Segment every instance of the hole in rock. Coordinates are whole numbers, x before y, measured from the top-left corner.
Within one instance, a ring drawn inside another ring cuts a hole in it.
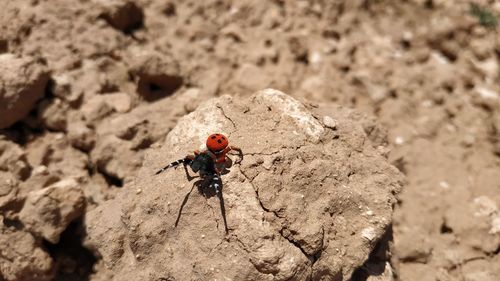
[[[179,88],[180,88],[183,82],[182,78],[177,76],[161,75],[156,75],[158,76],[141,77],[138,83],[138,93],[147,101],[154,101],[171,95]]]

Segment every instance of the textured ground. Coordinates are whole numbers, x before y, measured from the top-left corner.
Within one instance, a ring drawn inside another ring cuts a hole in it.
[[[500,74],[500,27],[484,27],[471,12],[470,1],[237,1],[166,1],[144,0],[130,2],[119,0],[63,1],[3,1],[0,16],[0,119],[0,175],[1,249],[15,238],[25,241],[21,250],[0,253],[0,270],[7,280],[40,279],[87,278],[93,264],[97,273],[103,265],[81,246],[81,214],[115,197],[121,187],[127,188],[142,165],[146,150],[164,143],[166,136],[181,117],[195,110],[198,104],[212,97],[228,94],[234,97],[245,97],[260,89],[271,87],[320,105],[333,102],[373,116],[388,130],[388,158],[407,178],[394,213],[391,263],[400,280],[496,280],[500,278]],[[498,15],[500,6],[496,1],[474,1]],[[30,217],[30,208],[47,210],[41,218]],[[72,191],[62,194],[52,193],[60,188]],[[12,118],[20,121],[12,125]]]

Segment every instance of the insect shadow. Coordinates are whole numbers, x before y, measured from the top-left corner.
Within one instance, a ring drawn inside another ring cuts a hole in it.
[[[223,194],[223,186],[222,181],[218,175],[212,174],[203,174],[200,176],[190,176],[186,166],[184,166],[187,178],[190,181],[194,179],[199,179],[194,182],[191,188],[184,198],[179,209],[176,221],[175,222],[175,227],[177,227],[181,217],[183,209],[185,206],[195,186],[196,186],[199,193],[203,195],[207,199],[217,195],[219,199],[221,212],[224,222],[225,232],[228,233],[228,228],[227,224],[225,208]],[[219,192],[216,192],[214,185],[219,184]]]

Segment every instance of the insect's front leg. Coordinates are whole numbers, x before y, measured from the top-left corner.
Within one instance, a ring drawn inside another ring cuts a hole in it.
[[[195,158],[197,151],[194,151],[195,155],[190,155],[186,156],[186,160],[184,166],[183,164],[184,168],[188,181],[192,181],[191,180],[196,178],[196,176],[194,177],[192,177],[189,173],[187,166],[190,165]]]
[[[187,164],[191,163],[194,158],[195,157],[191,158],[188,154],[186,157],[173,162],[172,162],[156,172],[155,175],[157,175],[161,173],[170,168],[175,167],[181,164],[184,164],[184,166]]]
[[[241,149],[241,148],[234,146],[230,146],[230,150],[233,150],[239,153],[238,154],[239,159],[236,162],[235,160],[235,164],[240,164],[242,162],[243,158],[243,153]]]

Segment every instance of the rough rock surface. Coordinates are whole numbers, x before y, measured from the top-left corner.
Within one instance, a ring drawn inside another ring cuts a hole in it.
[[[56,183],[42,190],[30,192],[27,196],[26,201],[19,215],[20,220],[28,230],[54,244],[58,242],[60,234],[66,229],[70,222],[79,217],[83,214],[85,205],[84,195],[82,190],[74,179],[67,179]]]
[[[31,168],[27,160],[26,155],[22,148],[17,144],[11,141],[0,139],[0,170],[3,171],[12,173],[16,178],[21,179],[26,179],[29,175]]]
[[[43,250],[39,242],[29,233],[17,231],[11,227],[7,227],[4,223],[2,217],[0,217],[0,280],[5,280],[9,281],[20,280],[47,281],[52,279],[54,275],[54,265],[48,253]],[[12,244],[16,245],[14,248]]]
[[[13,176],[11,173],[7,173],[2,171],[1,173],[0,171],[0,209],[3,209],[10,204],[14,202],[17,196],[18,192],[18,182]]]
[[[130,52],[132,68],[130,72],[137,77],[137,92],[145,99],[149,101],[153,101],[165,96],[171,95],[173,93],[182,85],[183,80],[180,74],[179,63],[170,55],[166,55],[153,50],[144,50],[139,48],[135,50],[133,48]]]
[[[36,101],[43,97],[46,85],[49,78],[47,67],[35,59],[27,56],[19,57],[13,54],[0,54],[0,129],[6,128],[25,117],[34,106]]]
[[[84,243],[103,259],[114,279],[184,280],[205,279],[261,280],[348,280],[355,269],[362,265],[376,244],[389,227],[396,193],[401,189],[401,175],[374,147],[360,122],[353,122],[344,109],[329,112],[328,117],[336,120],[336,129],[326,128],[303,104],[279,91],[266,89],[242,101],[226,95],[206,102],[195,111],[180,119],[176,127],[169,133],[163,146],[148,153],[137,178],[112,200],[107,202],[88,213],[85,220],[87,236]],[[174,160],[199,147],[211,132],[226,133],[232,144],[241,146],[245,155],[240,165],[235,162],[229,173],[223,176],[223,192],[229,232],[226,236],[218,199],[209,188],[199,194],[180,168],[152,177],[153,172],[167,162]],[[174,227],[177,218],[179,225]]]
[[[104,174],[122,181],[126,181],[133,178],[142,163],[144,149],[148,148],[151,144],[163,141],[166,135],[175,125],[175,121],[182,116],[189,112],[191,107],[196,106],[200,95],[199,90],[195,89],[187,89],[187,90],[175,95],[170,99],[165,99],[139,107],[127,113],[110,118],[102,122],[95,130],[99,140],[95,148],[91,153],[91,158],[97,169]]]

